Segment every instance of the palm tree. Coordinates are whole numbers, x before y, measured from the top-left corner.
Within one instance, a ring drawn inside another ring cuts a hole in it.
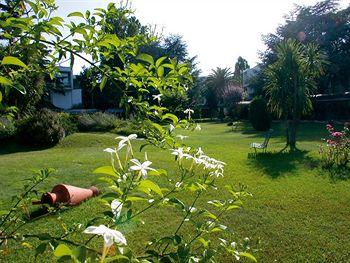
[[[233,75],[229,68],[224,68],[217,67],[217,68],[212,70],[211,74],[208,76],[207,81],[207,85],[212,89],[213,89],[216,95],[219,100],[222,99],[223,93],[225,89],[226,86],[232,81]]]
[[[229,68],[224,68],[217,67],[217,68],[212,70],[211,74],[207,77],[206,84],[206,93],[207,103],[212,116],[217,109],[218,105],[222,104],[224,95],[224,92],[227,85],[232,81],[233,77],[233,75]]]
[[[297,127],[301,114],[307,113],[312,109],[312,105],[310,97],[316,89],[316,79],[322,75],[324,66],[326,63],[323,53],[319,51],[317,45],[311,44],[305,46],[295,40],[289,39],[280,43],[276,48],[277,60],[267,68],[265,72],[267,79],[266,89],[268,98],[268,104],[271,111],[279,117],[284,119],[287,125],[286,132],[286,146],[283,150],[289,146],[291,151],[296,150],[296,135]]]

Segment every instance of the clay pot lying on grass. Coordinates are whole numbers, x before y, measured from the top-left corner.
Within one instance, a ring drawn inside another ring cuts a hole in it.
[[[91,197],[96,196],[100,193],[97,187],[93,186],[92,185],[89,189],[77,187],[69,185],[62,184],[58,184],[53,188],[51,192],[48,192],[42,195],[42,197],[40,203],[43,204],[55,205],[56,204],[61,203],[69,205],[76,205]]]

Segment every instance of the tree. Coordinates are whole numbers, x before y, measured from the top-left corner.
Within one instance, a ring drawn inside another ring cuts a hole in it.
[[[286,17],[285,23],[278,27],[275,33],[264,36],[264,41],[268,49],[262,54],[263,60],[267,65],[271,64],[277,59],[276,50],[277,45],[285,39],[291,38],[299,41],[306,45],[309,43],[315,43],[324,51],[327,56],[329,63],[325,68],[325,74],[317,80],[317,93],[342,93],[349,90],[350,76],[350,67],[348,66],[350,62],[350,26],[349,22],[350,16],[350,6],[343,10],[339,9],[339,0],[324,0],[312,6],[297,6],[293,12]]]
[[[250,68],[250,67],[247,61],[243,57],[239,56],[236,63],[235,64],[235,68],[233,76],[234,80],[239,87],[243,88],[243,71]]]
[[[209,108],[209,112],[212,117],[214,113],[215,113],[218,107],[218,105],[223,103],[224,92],[227,85],[231,82],[232,82],[233,77],[232,73],[229,68],[224,68],[216,67],[218,68],[212,70],[211,74],[207,77],[206,84],[206,96],[207,104]]]
[[[317,78],[321,76],[324,72],[324,66],[326,63],[324,55],[315,44],[309,44],[305,46],[293,39],[289,39],[280,43],[276,49],[277,58],[275,62],[267,67],[265,71],[267,82],[266,90],[268,98],[268,104],[272,112],[283,119],[287,122],[286,137],[286,149],[289,145],[291,151],[296,150],[296,134],[298,121],[300,118],[301,114],[309,112],[312,108],[312,104],[309,96],[316,90],[316,84]]]
[[[218,68],[212,70],[211,74],[208,76],[207,81],[208,88],[212,89],[218,100],[222,100],[225,87],[232,81],[233,77],[232,73],[229,68],[224,68],[216,67]]]

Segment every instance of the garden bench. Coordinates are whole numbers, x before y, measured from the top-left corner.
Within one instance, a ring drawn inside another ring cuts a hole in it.
[[[255,152],[256,155],[257,153],[257,149],[261,149],[262,150],[266,153],[267,147],[273,131],[271,128],[265,136],[264,142],[262,143],[256,143],[254,142],[250,144],[250,148],[254,148]]]

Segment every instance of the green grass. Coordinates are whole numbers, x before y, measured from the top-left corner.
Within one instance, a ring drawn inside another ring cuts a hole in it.
[[[304,150],[293,154],[280,154],[276,152],[284,146],[283,130],[280,124],[274,124],[274,134],[269,145],[269,153],[255,158],[247,157],[252,152],[249,148],[250,142],[259,142],[263,140],[263,134],[254,132],[248,124],[235,131],[224,124],[207,123],[202,125],[202,132],[183,132],[190,137],[186,143],[195,146],[201,146],[206,153],[227,163],[225,177],[217,184],[222,187],[226,184],[245,184],[254,197],[246,200],[243,209],[224,217],[224,223],[231,227],[238,236],[261,240],[260,249],[255,255],[260,262],[350,262],[350,190],[350,181],[338,180],[331,180],[328,174],[318,168],[318,145],[322,143],[320,139],[326,135],[323,125],[307,123],[300,126],[298,148]],[[40,190],[49,190],[55,183],[66,183],[86,187],[90,186],[97,177],[90,172],[99,166],[108,165],[109,157],[102,149],[113,145],[115,135],[107,133],[88,133],[84,134],[74,134],[66,138],[55,148],[36,151],[18,148],[14,145],[8,145],[0,150],[0,198],[3,207],[10,207],[10,197],[20,189],[24,179],[31,175],[31,169],[50,167],[57,169],[53,177],[40,186]],[[128,225],[123,229],[129,242],[138,249],[143,247],[145,239],[158,236],[160,232],[175,228],[180,216],[176,211],[159,209],[145,215],[145,225],[135,223]],[[61,217],[69,224],[74,222],[84,223],[103,209],[96,198],[61,213]],[[155,167],[173,171],[174,165],[168,152],[146,147],[149,159],[153,161]],[[47,231],[54,235],[61,232],[61,222],[55,216],[33,223],[30,227],[30,231]],[[9,256],[1,256],[1,261],[25,262],[34,261],[33,253],[29,253],[27,249],[10,246]],[[211,191],[208,196],[220,196],[221,192]],[[47,254],[39,258],[40,262],[49,261]],[[220,262],[231,262],[226,257]],[[189,202],[192,197],[182,197]],[[92,244],[98,247],[98,243]]]

